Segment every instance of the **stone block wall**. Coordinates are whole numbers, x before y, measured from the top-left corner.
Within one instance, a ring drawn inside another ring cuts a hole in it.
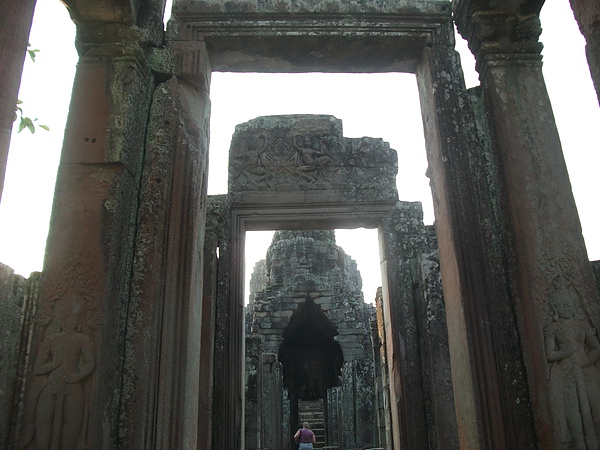
[[[26,369],[31,366],[31,343],[33,336],[36,310],[41,274],[33,273],[29,279],[16,275],[10,267],[0,263],[0,328],[1,332],[0,337],[0,448],[9,448],[18,430],[17,419],[22,416],[24,405],[24,385]]]

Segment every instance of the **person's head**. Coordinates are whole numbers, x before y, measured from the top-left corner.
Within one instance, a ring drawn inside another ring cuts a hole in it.
[[[310,426],[308,422],[304,422],[303,424],[303,428],[310,429]]]

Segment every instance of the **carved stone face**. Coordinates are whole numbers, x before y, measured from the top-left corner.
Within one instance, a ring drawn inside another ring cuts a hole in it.
[[[71,308],[65,307],[61,312],[58,317],[58,322],[60,326],[61,330],[69,332],[70,331],[74,331],[77,327],[80,321],[81,317],[81,309],[79,304],[74,298]]]
[[[571,303],[565,296],[559,295],[555,303],[555,310],[557,314],[560,318],[567,319],[574,317],[575,313],[575,307]]]
[[[569,319],[576,316],[578,301],[577,295],[570,283],[569,279],[563,276],[557,276],[552,282],[552,286],[554,290],[550,299],[550,303],[557,317],[563,319]]]
[[[80,319],[80,315],[76,313],[74,313],[66,317],[63,317],[59,318],[59,323],[62,330],[67,331],[72,331],[76,329]]]
[[[553,282],[553,286],[556,290],[552,294],[550,301],[555,313],[559,318],[568,319],[575,316],[576,308],[575,298],[569,288],[569,284],[559,281]]]

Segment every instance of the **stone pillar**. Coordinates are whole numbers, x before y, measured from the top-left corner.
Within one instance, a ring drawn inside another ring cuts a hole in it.
[[[155,82],[143,49],[162,44],[151,38],[161,32],[135,26],[137,12],[128,1],[97,2],[85,1],[69,2],[72,16],[77,25],[77,44],[80,54],[59,168],[44,265],[44,276],[40,294],[39,320],[34,345],[34,363],[26,398],[21,445],[33,445],[40,448],[61,447],[113,448],[121,446],[122,432],[128,428],[120,420],[127,421],[122,402],[127,401],[128,381],[122,378],[131,363],[126,352],[135,227],[147,123]],[[154,18],[152,27],[161,28],[161,16]]]
[[[211,448],[212,442],[212,422],[214,375],[214,367],[215,325],[216,305],[218,289],[219,257],[219,246],[220,216],[222,212],[219,207],[220,203],[214,197],[207,200],[207,215],[204,250],[204,265],[203,288],[201,341],[200,358],[200,385],[198,413],[198,448]]]
[[[214,339],[214,366],[212,426],[212,448],[244,448],[244,429],[243,356],[245,355],[243,339],[244,328],[243,323],[243,258],[244,250],[243,237],[232,224],[231,209],[226,197],[221,197],[221,213],[219,217],[219,260],[218,265]]]
[[[585,247],[575,204],[550,103],[542,75],[539,36],[541,29],[537,13],[542,2],[516,2],[512,9],[507,5],[489,12],[479,1],[462,1],[455,4],[458,27],[476,57],[483,93],[483,102],[492,134],[491,157],[498,164],[501,177],[497,186],[504,203],[501,219],[507,231],[506,246],[512,266],[509,273],[514,296],[514,307],[519,327],[519,337],[527,376],[533,419],[538,445],[545,448],[597,448],[595,427],[599,428],[600,418],[594,415],[600,403],[600,394],[595,381],[600,375],[594,364],[597,359],[594,349],[600,346],[595,332],[600,324],[599,301]],[[569,340],[569,333],[577,333],[579,341]],[[509,448],[516,445],[507,441]]]
[[[393,449],[428,449],[428,436],[425,409],[425,397],[421,367],[420,339],[416,315],[417,304],[422,301],[414,287],[418,282],[417,260],[423,247],[423,237],[422,212],[419,205],[414,204],[398,203],[395,209],[381,223],[379,229],[380,252],[383,278],[383,315],[389,370]]]
[[[420,255],[418,270],[420,275],[418,291],[422,297],[422,301],[417,304],[416,315],[421,337],[421,353],[423,372],[423,382],[427,399],[426,404],[426,413],[428,424],[429,449],[447,450],[458,448],[458,435],[448,342],[448,333],[442,288],[437,241],[433,227],[427,226],[426,230],[424,246]]]
[[[23,66],[26,54],[28,39],[33,17],[36,0],[6,0],[0,3],[0,138],[0,200],[2,195],[6,166],[11,135],[15,114],[18,93],[20,85]]]
[[[260,335],[255,334],[246,336],[245,343],[246,354],[245,355],[245,417],[244,428],[245,444],[250,448],[262,448],[263,442],[263,436],[262,423],[268,422],[268,426],[273,427],[273,421],[266,421],[262,413],[263,400],[262,381],[262,371],[261,356],[264,350],[264,346]]]
[[[458,55],[455,51],[452,26],[447,24],[436,31],[431,42],[422,53],[417,70],[417,79],[421,101],[427,152],[436,219],[435,225],[440,257],[455,403],[460,448],[528,448],[535,439],[532,425],[526,374],[523,364],[516,320],[507,280],[509,272],[501,230],[497,217],[499,208],[495,187],[495,172],[486,155],[486,150],[465,85]]]
[[[123,445],[129,447],[193,448],[197,446],[198,406],[199,399],[202,320],[204,230],[207,166],[208,132],[201,127],[207,120],[209,108],[208,95],[205,88],[195,86],[174,76],[156,88],[150,115],[141,187],[132,288],[128,316],[127,346],[124,388],[127,400],[123,406],[126,419],[122,426]]]
[[[378,418],[379,440],[378,445],[383,448],[388,448],[392,442],[392,433],[390,413],[391,413],[390,402],[390,383],[386,349],[385,334],[383,315],[383,301],[382,288],[378,288],[375,300],[376,312],[376,322],[374,326],[372,337],[373,341],[374,359],[376,379],[376,387],[377,391],[376,403],[378,410],[377,420]]]
[[[260,448],[269,449],[283,449],[288,436],[284,441],[282,422],[283,413],[282,394],[283,390],[282,369],[282,365],[277,360],[277,355],[273,352],[264,352],[260,357],[260,383],[261,399],[260,404],[261,444]],[[245,447],[248,448],[247,442]]]
[[[198,439],[202,318],[204,229],[205,231],[209,104],[208,93],[209,65],[207,59],[200,58],[185,67],[172,65],[172,55],[185,54],[174,35],[170,53],[161,45],[145,48],[145,66],[153,70],[154,79],[146,83],[153,88],[145,102],[150,104],[150,110],[136,97],[131,99],[147,123],[147,128],[137,135],[145,140],[139,191],[135,198],[139,199],[135,229],[135,246],[130,294],[125,315],[126,328],[119,430],[119,446],[131,448],[196,448]],[[149,2],[143,7],[145,14],[138,20],[154,23],[151,12],[161,11],[160,2]],[[131,98],[125,96],[115,100],[123,103]],[[132,41],[124,38],[123,45],[130,45]],[[148,30],[147,38],[153,38],[152,30]]]
[[[596,0],[570,0],[571,6],[582,33],[586,40],[586,53],[592,79],[600,102],[600,3]]]

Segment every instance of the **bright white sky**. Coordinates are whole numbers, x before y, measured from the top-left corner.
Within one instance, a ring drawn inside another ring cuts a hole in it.
[[[271,75],[215,73],[212,78],[211,93],[212,107],[209,188],[209,194],[225,193],[227,184],[227,153],[235,125],[262,115],[298,113],[331,114],[343,120],[345,137],[381,137],[399,152],[398,189],[401,200],[423,202],[426,223],[433,223],[431,196],[425,174],[426,162],[419,102],[414,75],[405,74],[340,75],[336,74]],[[38,130],[35,135],[13,132],[9,161],[0,211],[0,261],[26,276],[31,272],[41,270],[57,168],[77,56],[73,45],[75,30],[63,5],[57,0],[38,0],[30,40],[32,47],[41,49],[35,64],[27,60],[19,97],[26,114],[49,126],[51,131]],[[600,211],[597,206],[597,173],[600,166],[600,154],[595,131],[600,123],[600,111],[585,59],[584,40],[578,30],[567,0],[548,1],[542,12],[544,71],[579,211],[590,260],[600,259]],[[336,231],[338,242],[357,262],[362,275],[366,301],[372,301],[380,281],[376,230]],[[246,240],[255,245],[247,248],[247,276],[257,260],[264,257],[271,233],[255,233]],[[478,85],[472,57],[462,41],[456,46],[462,57],[468,87]]]

